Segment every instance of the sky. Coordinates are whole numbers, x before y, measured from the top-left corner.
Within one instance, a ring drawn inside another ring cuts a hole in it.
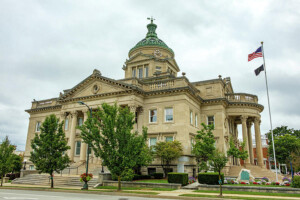
[[[255,77],[254,70],[264,62],[261,57],[249,62],[246,57],[258,48],[264,42],[265,59],[268,79],[273,127],[284,125],[296,129],[300,129],[300,88],[300,0],[246,0],[242,1],[202,0],[177,1],[169,0],[148,1],[134,0],[87,0],[83,1],[75,0],[53,0],[49,1],[19,0],[0,0],[0,132],[0,139],[8,135],[13,144],[17,145],[17,149],[24,150],[25,146],[29,121],[29,114],[23,111],[30,108],[33,99],[39,100],[56,97],[65,89],[71,88],[90,75],[94,69],[100,70],[103,76],[115,79],[121,79],[125,77],[122,67],[128,56],[128,51],[138,42],[144,38],[147,32],[146,26],[149,22],[146,18],[153,16],[156,20],[158,37],[164,41],[175,53],[175,58],[181,70],[191,82],[218,78],[218,74],[231,79],[234,91],[258,95],[259,101],[265,108],[261,115],[261,134],[265,134],[270,128],[264,72]]]

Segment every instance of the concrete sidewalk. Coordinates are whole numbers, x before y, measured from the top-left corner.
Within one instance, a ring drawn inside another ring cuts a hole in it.
[[[195,192],[194,191],[190,189],[182,189],[171,191],[161,191],[149,190],[145,190],[141,189],[143,190],[127,190],[125,191],[140,192],[153,192],[158,193],[157,195],[153,195],[153,196],[158,197],[160,196],[164,198],[171,197],[181,197],[180,195],[184,194],[207,195],[212,196],[213,199],[215,197],[220,194],[217,190],[216,193]],[[234,194],[223,194],[223,196],[232,197],[255,197],[260,198],[281,199],[300,200],[300,197],[295,197],[275,196],[255,195]],[[4,188],[8,189],[8,187],[12,187],[14,189],[25,189],[25,188],[29,190],[32,188],[32,190],[37,189],[35,190],[42,189],[50,189],[49,186],[29,185],[6,183],[2,185],[6,186]],[[81,187],[58,187],[55,189],[63,189],[59,191],[67,190],[66,191],[66,192],[70,192],[70,190],[76,190],[82,192],[86,192],[81,190]],[[109,189],[96,189],[91,187],[90,186],[89,191],[98,192],[96,191],[102,192],[106,192],[104,191]]]

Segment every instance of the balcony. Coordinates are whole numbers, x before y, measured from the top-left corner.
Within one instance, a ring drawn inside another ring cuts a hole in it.
[[[243,93],[232,93],[228,94],[225,94],[226,98],[229,102],[241,102],[252,103],[256,103],[257,105],[258,101],[258,97],[255,95]]]

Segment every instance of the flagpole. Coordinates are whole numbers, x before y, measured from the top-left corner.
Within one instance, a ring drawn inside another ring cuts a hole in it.
[[[267,75],[265,62],[264,51],[263,45],[263,41],[262,40],[261,44],[263,56],[264,68],[265,74],[265,78],[267,94],[268,101],[269,115],[271,130],[272,139],[273,151],[274,159],[275,163],[276,177],[276,182],[278,182],[278,176],[277,167],[275,151],[274,139],[273,132],[272,124],[271,113],[270,105],[269,94],[268,88]]]

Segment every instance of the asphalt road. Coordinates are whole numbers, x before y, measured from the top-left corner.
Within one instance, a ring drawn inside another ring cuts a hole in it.
[[[152,198],[125,196],[120,196],[100,195],[96,194],[80,193],[58,192],[41,191],[21,190],[5,189],[1,189],[0,192],[0,200],[4,199],[11,200],[134,200],[161,199],[159,198]],[[163,199],[166,200],[168,199]]]

